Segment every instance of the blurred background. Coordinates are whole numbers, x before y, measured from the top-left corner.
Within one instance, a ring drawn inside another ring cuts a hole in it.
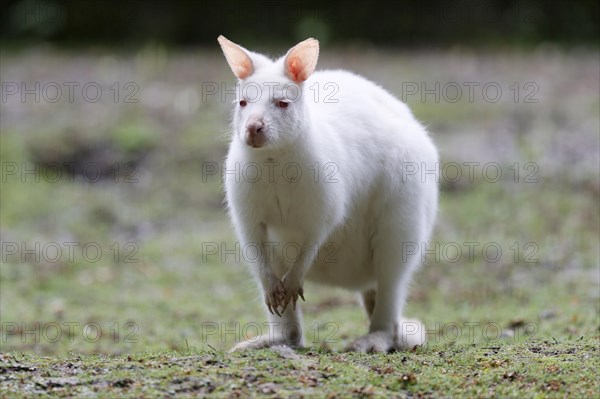
[[[57,353],[69,351],[111,353],[170,348],[230,348],[248,322],[263,323],[263,308],[238,250],[224,208],[219,166],[226,152],[233,77],[215,40],[220,33],[247,48],[275,56],[283,55],[294,43],[312,36],[321,41],[319,68],[346,68],[379,83],[408,104],[428,128],[441,153],[441,200],[439,218],[429,255],[411,293],[407,312],[424,320],[433,333],[429,345],[546,338],[574,339],[599,332],[600,130],[599,2],[595,1],[476,1],[357,3],[342,2],[120,1],[3,1],[0,28],[1,115],[0,268],[0,349]],[[367,329],[367,320],[351,293],[310,285],[306,286],[306,331],[312,344],[338,348]],[[476,325],[459,336],[445,326]],[[498,335],[484,328],[498,325]]]
[[[213,46],[214,38],[225,31],[230,37],[243,37],[248,47],[282,45],[311,36],[319,37],[320,42],[340,45],[357,44],[393,47],[404,47],[468,45],[486,46],[503,45],[533,45],[549,41],[566,45],[597,44],[599,3],[589,0],[567,2],[533,0],[501,1],[497,0],[432,2],[408,1],[367,2],[355,7],[344,1],[299,1],[282,3],[275,1],[254,2],[220,1],[204,1],[146,2],[139,0],[126,0],[110,6],[100,0],[75,1],[24,0],[4,2],[2,33],[10,41],[37,43],[41,41],[63,45],[78,45],[103,44],[111,46],[137,46],[154,40],[169,46]]]

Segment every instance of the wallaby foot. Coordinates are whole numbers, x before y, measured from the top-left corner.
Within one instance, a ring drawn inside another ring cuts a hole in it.
[[[415,347],[424,345],[426,341],[425,336],[425,327],[423,323],[414,319],[403,319],[396,327],[393,331],[376,331],[365,335],[357,339],[346,347],[344,351],[351,352],[372,353],[383,352],[385,353],[397,350],[409,350]]]
[[[262,335],[239,343],[234,346],[229,352],[236,352],[246,350],[253,350],[269,348],[274,346],[278,346],[283,345],[288,346],[292,348],[299,348],[304,347],[300,339],[292,339],[284,337],[272,337],[268,335]]]

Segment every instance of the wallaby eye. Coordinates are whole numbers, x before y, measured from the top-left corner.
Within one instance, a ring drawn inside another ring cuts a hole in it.
[[[288,108],[289,104],[289,102],[283,101],[278,101],[277,104],[278,107],[284,109]]]
[[[240,107],[245,107],[247,105],[247,101],[245,100],[240,100],[239,103]]]

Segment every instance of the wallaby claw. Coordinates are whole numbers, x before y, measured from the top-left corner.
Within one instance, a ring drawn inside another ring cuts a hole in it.
[[[286,298],[286,292],[285,287],[281,281],[274,277],[267,283],[265,283],[265,303],[270,313],[277,315],[281,317],[283,312],[285,311],[285,306],[282,306]],[[279,310],[280,306],[284,309]]]

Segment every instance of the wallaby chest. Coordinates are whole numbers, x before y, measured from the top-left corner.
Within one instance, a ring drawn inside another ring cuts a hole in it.
[[[255,210],[267,225],[288,228],[299,228],[308,223],[319,212],[315,209],[315,205],[323,201],[322,197],[324,194],[309,165],[300,161],[287,159],[283,160],[271,158],[267,158],[263,160],[247,162],[246,170],[242,175],[238,183],[241,195],[238,200],[251,203],[255,206]]]

